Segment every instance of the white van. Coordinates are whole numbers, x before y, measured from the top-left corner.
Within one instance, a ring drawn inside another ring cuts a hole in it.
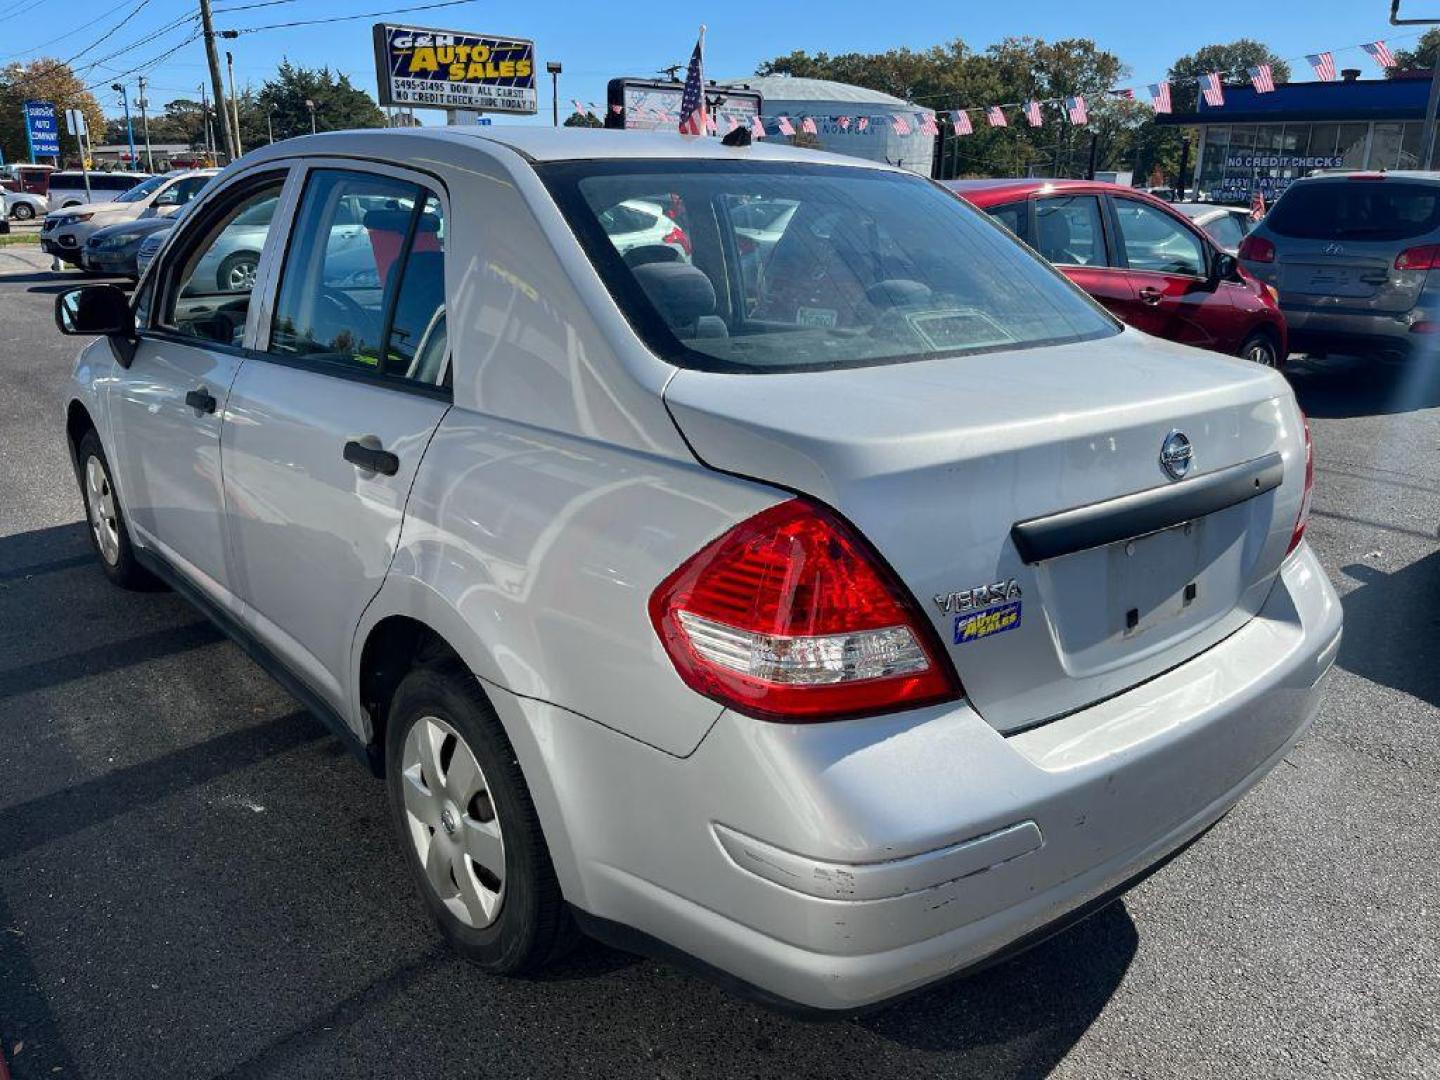
[[[90,203],[111,202],[118,195],[149,179],[152,174],[140,172],[90,172],[88,190],[84,173],[77,171],[59,171],[51,174],[48,191],[49,205],[52,210]]]

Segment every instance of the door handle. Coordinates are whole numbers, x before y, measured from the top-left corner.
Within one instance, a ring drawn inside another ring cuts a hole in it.
[[[208,414],[212,414],[216,411],[217,401],[207,390],[202,388],[185,393],[185,402],[189,407]]]
[[[394,476],[399,470],[399,460],[396,455],[377,446],[370,446],[359,440],[349,440],[344,444],[343,456],[346,461],[360,468],[388,476]]]
[[[1150,306],[1157,306],[1160,302],[1163,295],[1160,290],[1150,286],[1146,286],[1139,290],[1139,296],[1142,302]]]

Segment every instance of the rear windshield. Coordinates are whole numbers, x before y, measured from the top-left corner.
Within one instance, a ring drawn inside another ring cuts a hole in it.
[[[1440,185],[1419,184],[1390,179],[1367,179],[1295,184],[1290,188],[1264,219],[1270,230],[1281,236],[1308,239],[1343,238],[1380,241],[1401,240],[1421,235],[1440,227]]]
[[[790,163],[627,161],[550,164],[539,171],[631,324],[657,353],[678,364],[712,370],[787,371],[875,364],[1094,339],[1118,333],[1118,324],[1033,254],[963,201],[916,176],[868,169]]]

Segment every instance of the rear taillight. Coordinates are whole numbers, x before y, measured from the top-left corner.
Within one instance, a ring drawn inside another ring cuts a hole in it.
[[[1274,244],[1264,237],[1251,234],[1243,239],[1238,250],[1238,255],[1241,260],[1254,262],[1269,263],[1273,262],[1275,257],[1275,249]]]
[[[1287,555],[1295,550],[1301,542],[1305,534],[1312,503],[1314,483],[1314,462],[1313,447],[1308,420],[1302,411],[1301,415],[1304,438],[1305,468],[1304,488],[1300,510],[1287,551]]]
[[[1423,245],[1404,250],[1395,258],[1394,265],[1395,270],[1428,270],[1434,267],[1440,260],[1440,245]]]
[[[653,593],[649,606],[652,622],[679,676],[693,689],[749,716],[776,721],[823,721],[906,709],[959,697],[962,688],[907,591],[847,523],[823,507],[794,498],[743,521],[679,566]]]
[[[662,243],[680,247],[688,257],[693,254],[691,244],[687,234],[677,225],[667,232],[662,239]]]

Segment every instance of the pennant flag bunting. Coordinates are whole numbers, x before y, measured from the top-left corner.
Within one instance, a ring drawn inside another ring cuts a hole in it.
[[[814,119],[809,116],[804,116],[801,121],[801,128],[802,132],[812,135],[818,134],[818,129]]]
[[[986,113],[987,121],[991,127],[1004,127],[1008,126],[1005,114],[1002,106],[996,105],[987,108]]]
[[[1223,84],[1219,72],[1199,76],[1197,80],[1206,104],[1213,108],[1222,107],[1224,103]]]
[[[1314,70],[1318,78],[1323,81],[1335,81],[1337,74],[1333,55],[1330,51],[1317,54],[1308,54],[1306,58]]]
[[[1149,92],[1153,109],[1156,114],[1168,114],[1172,112],[1170,86],[1168,82],[1149,84]]]
[[[1269,93],[1275,91],[1275,85],[1273,77],[1273,70],[1271,64],[1260,64],[1260,65],[1248,67],[1247,72],[1257,93]]]
[[[1118,88],[1108,91],[1113,95],[1120,98],[1128,100],[1133,100],[1135,96],[1134,88]]]
[[[848,132],[851,125],[851,118],[848,116],[842,116],[838,118],[838,124],[842,131]]]
[[[795,130],[788,116],[780,116],[777,120],[777,126],[781,134],[787,137],[791,137],[795,134]]]
[[[1383,69],[1388,69],[1397,65],[1397,61],[1384,41],[1376,41],[1362,46],[1365,52]]]
[[[741,126],[741,120],[736,116],[732,114],[727,116],[727,133],[732,132]]]
[[[939,129],[934,118],[933,114],[921,114],[920,123],[920,129],[923,134],[930,136],[935,136],[939,134]]]
[[[860,116],[857,121],[857,130],[863,132],[868,129],[870,121],[868,116]]]
[[[1084,125],[1088,123],[1088,113],[1084,97],[1079,95],[1065,99],[1065,106],[1070,122],[1076,125]]]
[[[752,120],[751,125],[751,129],[752,137],[756,139],[765,138],[766,134],[764,124],[760,116],[756,115]]]
[[[895,133],[903,136],[911,134],[911,126],[904,116],[895,113],[892,117],[892,127]]]
[[[1024,104],[1024,114],[1030,126],[1037,128],[1042,126],[1043,122],[1043,118],[1040,101],[1032,99]]]
[[[968,112],[964,110],[952,110],[951,115],[952,124],[955,135],[960,136],[967,136],[973,134],[973,127]]]

